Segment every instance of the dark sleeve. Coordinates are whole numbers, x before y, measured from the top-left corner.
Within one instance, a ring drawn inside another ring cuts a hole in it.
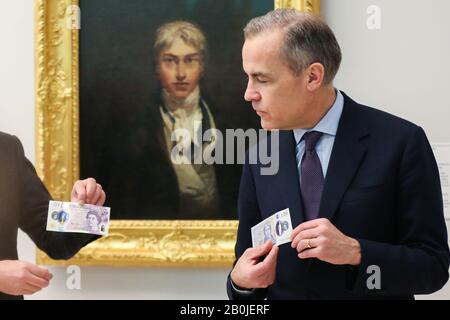
[[[443,205],[439,174],[436,161],[424,131],[418,126],[409,138],[405,148],[399,170],[397,194],[397,221],[398,237],[396,245],[360,239],[362,261],[356,273],[353,291],[367,294],[376,293],[393,296],[417,294],[429,294],[442,288],[448,280],[448,271],[450,258],[445,221],[443,213]],[[366,273],[367,268],[372,265],[380,267],[381,290],[368,290],[366,282],[370,274]]]
[[[17,159],[20,172],[21,184],[21,196],[22,202],[19,220],[19,227],[30,236],[39,249],[43,251],[53,259],[69,259],[79,251],[84,246],[90,242],[98,238],[98,236],[72,233],[63,233],[46,231],[47,216],[49,201],[51,197],[47,190],[37,175],[33,166],[25,156],[21,142],[17,139]]]
[[[237,240],[235,248],[236,262],[246,249],[252,247],[251,231],[251,227],[257,224],[261,219],[261,215],[258,206],[254,181],[248,159],[246,159],[243,169],[239,191],[238,208],[239,224],[237,234]],[[263,299],[266,297],[267,289],[256,289],[249,291],[242,290],[237,291],[231,283],[231,277],[229,276],[227,280],[227,293],[229,298],[235,300],[258,299]]]

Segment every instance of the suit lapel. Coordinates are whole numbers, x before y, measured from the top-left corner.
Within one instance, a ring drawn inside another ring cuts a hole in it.
[[[319,217],[323,218],[332,219],[339,205],[342,198],[353,178],[358,170],[366,152],[366,147],[361,143],[361,139],[369,134],[367,129],[363,127],[356,115],[357,104],[344,94],[345,101],[344,106],[334,144],[325,181],[324,189],[322,195]]]
[[[295,148],[295,139],[292,131],[280,131],[279,139],[280,143],[279,148],[279,163],[280,161],[279,170],[277,175],[278,179],[277,184],[281,191],[286,207],[290,209],[292,223],[293,229],[295,227],[304,221],[303,206],[302,208],[300,192],[299,178],[296,159]]]

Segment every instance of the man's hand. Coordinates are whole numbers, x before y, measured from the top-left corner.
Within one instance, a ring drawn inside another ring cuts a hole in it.
[[[297,250],[299,259],[313,258],[317,258],[323,261],[338,265],[350,264],[351,265],[359,265],[361,261],[361,249],[358,241],[343,234],[327,219],[321,218],[322,219],[311,220],[301,224],[294,229],[291,237],[292,241],[291,246]]]
[[[0,262],[0,292],[2,292],[11,295],[29,295],[41,290],[43,288],[47,287],[53,275],[48,270],[27,262],[14,260],[4,260]]]
[[[278,246],[273,246],[271,241],[267,241],[264,245],[254,248],[248,248],[238,260],[231,273],[231,278],[234,284],[242,288],[248,289],[259,288],[265,288],[272,284],[275,280],[278,249]],[[265,255],[267,255],[264,260],[260,262],[260,257]]]
[[[103,190],[101,185],[96,182],[94,178],[88,178],[84,180],[78,180],[74,185],[72,190],[71,199],[72,202],[77,202],[81,204],[91,204],[101,206],[104,204],[106,197],[105,193]]]

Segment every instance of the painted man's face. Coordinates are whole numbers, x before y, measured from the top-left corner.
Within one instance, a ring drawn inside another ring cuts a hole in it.
[[[203,58],[197,49],[186,43],[182,39],[178,38],[172,43],[172,45],[162,50],[159,57],[159,72],[158,77],[163,88],[173,97],[181,100],[186,98],[196,87],[202,76],[203,70]]]

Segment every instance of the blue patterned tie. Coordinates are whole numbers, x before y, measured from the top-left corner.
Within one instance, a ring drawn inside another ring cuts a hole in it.
[[[307,220],[317,219],[318,217],[320,204],[324,183],[324,178],[321,163],[315,149],[316,144],[322,135],[322,132],[312,131],[304,134],[303,138],[305,141],[305,151],[301,163],[301,179],[300,186],[304,209]]]

